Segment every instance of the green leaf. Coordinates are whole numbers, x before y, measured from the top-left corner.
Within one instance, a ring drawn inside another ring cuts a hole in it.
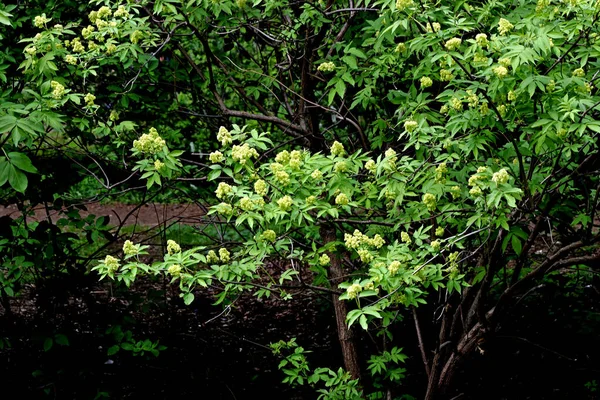
[[[110,356],[111,356],[117,353],[120,349],[119,345],[112,345],[107,351],[107,355]]]
[[[512,247],[517,255],[520,255],[522,250],[522,245],[521,241],[516,235],[512,235],[511,239],[511,243]]]
[[[24,173],[17,169],[11,164],[10,164],[8,168],[8,181],[12,188],[18,192],[23,193],[27,187],[28,183],[27,177]]]
[[[44,351],[47,352],[52,348],[53,344],[53,339],[49,337],[45,339],[43,346]]]
[[[192,293],[186,293],[183,297],[183,298],[185,305],[189,305],[193,302],[194,298],[194,294]]]
[[[67,337],[63,334],[56,334],[54,338],[57,344],[61,345],[62,346],[69,346],[69,342]]]
[[[14,152],[7,153],[11,163],[12,164],[21,170],[32,173],[38,173],[37,169],[33,166],[29,157],[22,153]]]

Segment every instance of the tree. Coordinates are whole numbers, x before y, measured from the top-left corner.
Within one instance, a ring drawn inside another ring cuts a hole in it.
[[[551,274],[573,266],[594,268],[600,256],[597,245],[598,173],[598,23],[600,3],[591,1],[533,4],[389,1],[344,2],[228,1],[160,1],[121,5],[98,1],[87,22],[50,28],[48,17],[40,14],[34,22],[41,36],[26,40],[23,88],[26,98],[5,108],[0,123],[6,155],[0,159],[0,182],[24,193],[27,184],[23,177],[36,172],[30,160],[54,129],[67,137],[75,127],[90,138],[82,147],[88,153],[116,164],[115,144],[126,166],[135,159],[134,172],[150,189],[169,181],[191,177],[218,183],[206,223],[217,222],[237,239],[229,242],[215,238],[215,248],[182,249],[173,241],[164,260],[150,265],[140,262],[141,246],[126,241],[123,260],[110,255],[95,268],[101,275],[129,283],[141,273],[167,274],[180,285],[185,303],[193,302],[194,291],[213,284],[220,288],[218,303],[226,303],[242,291],[253,290],[257,296],[289,296],[298,289],[331,293],[346,372],[309,368],[301,347],[295,341],[273,345],[276,352],[292,351],[282,364],[288,383],[326,383],[323,399],[400,394],[404,353],[390,331],[401,315],[413,319],[428,381],[425,399],[442,398],[451,391],[461,364],[499,330],[507,310]],[[147,88],[159,94],[169,91],[178,103],[172,109],[203,122],[197,129],[220,144],[203,144],[203,161],[188,161],[181,151],[170,151],[172,132],[164,133],[169,117],[153,118],[132,112],[140,128],[128,121],[116,122],[116,113],[128,114],[131,98],[153,111]],[[361,356],[352,340],[356,326],[382,334],[384,352]],[[359,385],[361,359],[365,359],[379,394]],[[289,269],[276,278],[261,267],[270,259],[286,260]],[[58,123],[56,108],[84,114]],[[96,106],[100,98],[114,108]],[[422,317],[435,308],[435,319]]]

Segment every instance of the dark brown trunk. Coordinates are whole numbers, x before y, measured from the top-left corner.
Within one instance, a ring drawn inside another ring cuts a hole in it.
[[[341,346],[345,370],[348,371],[354,380],[360,378],[360,370],[357,351],[352,330],[346,325],[347,307],[346,303],[339,299],[339,295],[333,293],[332,298],[335,314],[338,338]],[[330,266],[330,278],[333,287],[336,287],[339,283],[343,281],[344,273],[341,261],[335,253],[328,253],[331,261]],[[321,231],[321,235],[324,242],[328,243],[336,240],[335,228],[322,226]]]

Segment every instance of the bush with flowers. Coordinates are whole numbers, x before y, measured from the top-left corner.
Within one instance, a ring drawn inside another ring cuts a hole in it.
[[[234,243],[215,238],[215,246],[186,249],[170,241],[163,261],[147,264],[139,258],[145,246],[125,242],[122,258],[109,254],[93,268],[99,275],[131,284],[140,274],[162,274],[178,285],[186,305],[194,302],[194,293],[210,285],[218,288],[217,304],[226,304],[247,290],[259,297],[276,295],[286,299],[301,290],[331,294],[345,369],[310,368],[304,348],[293,340],[272,344],[273,352],[286,355],[280,366],[288,383],[313,385],[323,399],[391,397],[402,393],[406,356],[401,348],[413,345],[420,351],[425,399],[450,396],[464,361],[485,350],[482,344],[499,330],[505,312],[552,273],[574,265],[589,270],[600,260],[598,241],[600,97],[597,84],[600,65],[600,2],[592,0],[526,3],[434,3],[393,0],[339,4],[329,1],[290,6],[286,1],[191,1],[184,4],[159,0],[126,5],[99,0],[85,22],[62,25],[42,13],[31,22],[41,32],[23,41],[21,69],[27,78],[25,93],[38,108],[10,104],[1,110],[0,184],[25,193],[28,175],[37,171],[29,156],[50,130],[64,129],[58,111],[74,106],[82,115],[69,123],[103,138],[115,133],[115,145],[132,147],[121,155],[150,189],[186,175],[216,185],[205,223],[217,222],[239,237]],[[136,130],[100,105],[100,96],[82,83],[118,67],[136,66],[119,90],[108,89],[117,99],[140,86],[162,52],[172,57],[172,63],[187,73],[172,77],[193,94],[183,99],[191,115],[219,116],[222,123],[210,126],[216,145],[188,166],[157,129],[148,126],[125,140],[117,134]],[[362,355],[354,341],[365,330],[380,343],[381,351]],[[399,320],[412,319],[416,332],[414,340],[393,336]],[[277,279],[263,266],[274,258],[288,267]],[[253,24],[264,17],[273,24]]]

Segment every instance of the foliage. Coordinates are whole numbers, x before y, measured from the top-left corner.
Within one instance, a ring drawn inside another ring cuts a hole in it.
[[[170,239],[163,262],[146,263],[146,245],[124,242],[122,256],[108,253],[92,270],[129,286],[142,274],[167,276],[179,289],[185,304],[192,304],[197,290],[217,287],[216,304],[228,304],[245,291],[288,299],[301,290],[332,294],[337,317],[349,326],[338,329],[347,371],[308,367],[304,350],[294,342],[281,342],[273,349],[293,351],[279,364],[291,384],[325,385],[320,398],[380,397],[400,393],[405,355],[393,333],[399,321],[412,315],[427,381],[426,399],[448,394],[462,363],[499,329],[506,311],[553,272],[572,266],[592,267],[598,260],[599,142],[598,93],[600,2],[589,0],[527,3],[475,2],[360,1],[355,3],[263,1],[187,1],[156,0],[124,4],[93,0],[83,20],[67,19],[59,12],[13,19],[14,7],[0,7],[0,23],[16,27],[33,23],[36,32],[19,36],[22,52],[11,51],[3,57],[0,79],[13,84],[2,95],[0,110],[0,183],[22,202],[36,198],[29,180],[52,181],[53,175],[40,175],[44,158],[60,154],[79,166],[81,175],[93,176],[106,190],[144,183],[144,199],[165,189],[180,190],[195,201],[195,190],[187,179],[216,185],[204,222],[220,226],[208,245],[186,249]],[[348,334],[358,327],[382,339],[383,351],[367,355],[370,385],[361,386],[357,352]],[[31,257],[3,254],[4,293],[12,297],[19,269],[31,266]],[[285,262],[286,270],[276,277],[267,267],[273,261]],[[423,326],[418,319],[432,307],[437,311]],[[192,138],[202,138],[204,152],[196,153]],[[153,352],[152,342],[135,342],[141,350]],[[82,240],[82,232],[66,235],[66,241]],[[91,234],[96,240],[103,230],[96,225]],[[168,117],[176,110],[179,116],[174,122]],[[437,334],[422,335],[423,327]]]

